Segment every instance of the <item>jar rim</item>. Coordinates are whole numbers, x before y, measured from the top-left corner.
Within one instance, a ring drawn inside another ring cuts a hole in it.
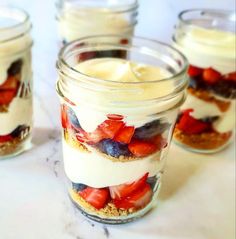
[[[131,3],[127,5],[123,4],[117,5],[112,6],[114,7],[103,6],[101,7],[97,6],[97,8],[106,9],[110,10],[111,11],[113,12],[111,13],[125,13],[134,11],[138,9],[139,5],[138,0],[133,0],[132,3]],[[57,8],[60,8],[61,6],[61,2],[59,1],[57,2],[55,3],[57,4],[55,4]],[[106,12],[104,11],[101,13],[106,14]],[[73,4],[73,2],[71,3],[68,2],[68,4]],[[86,3],[88,2],[87,0]],[[82,7],[81,9],[83,9]],[[92,7],[91,9],[93,9]],[[117,7],[118,6],[120,7]]]
[[[96,80],[99,84],[99,82],[104,83],[115,83],[113,84],[118,85],[121,83],[116,81],[106,80],[96,77],[92,77],[81,72],[72,67],[68,64],[64,58],[66,53],[69,49],[73,49],[72,45],[73,46],[80,44],[83,41],[102,38],[104,37],[109,38],[121,38],[125,36],[119,35],[96,35],[94,36],[84,37],[73,41],[65,45],[60,51],[58,55],[59,60],[58,60],[56,65],[58,70],[61,66],[66,68],[68,69],[79,76],[83,76],[87,78],[92,78]],[[188,63],[187,59],[179,50],[172,46],[163,42],[152,39],[150,39],[143,37],[133,36],[135,37],[130,37],[138,40],[142,40],[153,43],[171,50],[178,54],[182,59],[184,64],[183,65],[179,72],[171,76],[152,81],[136,82],[122,82],[122,84],[129,85],[151,84],[163,81],[168,81],[181,75],[185,73],[187,69],[188,65]],[[112,44],[109,46],[118,46],[116,45],[112,45]],[[126,47],[123,44],[122,47]]]
[[[22,36],[23,35],[31,30],[32,26],[31,22],[30,21],[30,17],[28,13],[24,10],[20,8],[11,6],[0,6],[0,19],[1,17],[1,12],[4,12],[4,17],[13,20],[14,20],[18,21],[14,24],[9,25],[11,26],[1,27],[0,28],[0,35],[3,36],[5,35],[7,37],[3,37],[3,39],[0,38],[0,43],[4,43],[4,42],[12,40]],[[22,18],[21,20],[19,19]]]
[[[189,24],[189,20],[197,19],[195,18],[185,19],[188,15],[195,14],[200,14],[196,17],[200,18],[201,17],[206,17],[214,19],[217,18],[226,21],[235,23],[236,21],[236,15],[234,11],[228,10],[215,9],[205,8],[195,8],[191,9],[187,9],[182,11],[178,14],[178,18],[181,24]]]
[[[62,96],[70,94],[68,90],[72,87],[84,88],[87,91],[100,93],[103,92],[118,94],[121,92],[126,95],[132,95],[132,99],[129,103],[129,105],[131,101],[135,104],[140,101],[148,103],[170,100],[181,95],[188,84],[188,79],[186,75],[188,64],[186,57],[179,51],[170,45],[155,40],[139,37],[126,37],[129,42],[134,41],[129,45],[121,45],[121,43],[112,43],[108,45],[103,41],[101,44],[114,50],[121,49],[132,52],[134,47],[134,53],[140,53],[146,57],[145,59],[153,60],[158,68],[161,61],[161,69],[163,64],[172,76],[152,81],[127,82],[123,82],[106,80],[87,75],[73,68],[73,64],[70,60],[74,61],[74,66],[77,65],[78,49],[72,47],[87,40],[95,40],[95,45],[100,45],[100,43],[96,42],[97,38],[105,38],[110,40],[114,37],[121,40],[124,36],[114,35],[100,35],[96,36],[93,36],[81,38],[69,43],[62,48],[59,54],[59,58],[56,64],[57,70],[59,75],[59,79],[57,83],[57,92]],[[168,88],[171,84],[171,88],[165,92],[143,96],[146,98],[139,98],[141,92],[147,87],[151,90],[153,86],[160,87],[165,87],[165,84]],[[126,105],[128,101],[124,98],[120,98],[119,103]],[[93,46],[89,48],[90,51],[100,51],[101,49]],[[88,52],[88,48],[84,47],[83,49]],[[138,63],[144,63],[141,61],[137,60]],[[80,49],[80,53],[87,52],[85,51],[81,51]],[[139,47],[134,45],[139,43]],[[109,48],[102,49],[103,50],[109,50]],[[152,52],[150,47],[147,46],[152,46]],[[116,47],[120,45],[120,49]],[[154,47],[154,46],[156,46],[156,52]],[[136,61],[131,59],[131,61]]]

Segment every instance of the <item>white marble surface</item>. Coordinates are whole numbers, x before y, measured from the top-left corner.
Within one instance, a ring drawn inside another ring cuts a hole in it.
[[[0,239],[7,239],[124,239],[128,238],[135,239],[235,239],[235,149],[233,144],[221,153],[207,156],[189,153],[173,145],[169,154],[163,185],[157,207],[141,220],[126,225],[116,226],[107,226],[91,222],[74,210],[66,195],[62,163],[61,144],[59,126],[59,104],[54,87],[56,78],[55,63],[58,48],[56,34],[54,0],[1,0],[1,3],[10,3],[21,7],[29,11],[34,25],[33,35],[35,39],[33,54],[34,63],[35,113],[34,147],[29,151],[13,159],[0,161]],[[181,9],[197,7],[234,8],[234,0],[198,0],[194,1],[178,0],[140,0],[141,6],[137,34],[163,40],[169,42],[177,14]]]

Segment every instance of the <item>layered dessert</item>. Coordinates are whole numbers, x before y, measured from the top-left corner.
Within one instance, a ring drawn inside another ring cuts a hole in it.
[[[160,105],[154,103],[151,107],[147,105],[138,105],[133,108],[128,105],[124,107],[119,103],[121,99],[131,100],[132,95],[128,93],[129,87],[124,84],[122,93],[98,91],[96,96],[86,93],[86,88],[76,89],[70,88],[70,99],[63,98],[61,108],[62,115],[64,165],[66,174],[70,181],[69,193],[74,204],[86,214],[96,220],[100,217],[110,223],[114,220],[127,220],[151,207],[151,203],[156,197],[165,160],[164,160],[168,148],[173,125],[178,111],[168,112],[159,115],[158,112],[171,108],[180,100],[179,98],[171,99],[168,103],[164,102]],[[165,70],[150,65],[140,64],[121,59],[109,58],[98,58],[79,63],[75,68],[79,72],[94,78],[101,79],[104,84],[109,85],[109,81],[120,83],[131,82],[138,83],[166,78],[171,74]],[[144,85],[137,86],[137,98],[144,99],[148,97],[165,95],[173,86],[170,82],[165,81],[162,86]],[[115,108],[105,107],[105,102],[113,97],[118,101]],[[93,102],[92,105],[88,105],[89,100]]]
[[[206,29],[198,27],[190,27],[186,32],[186,34],[176,42],[177,46],[187,57],[190,63],[188,74],[190,81],[187,100],[181,109],[181,113],[178,119],[174,133],[174,137],[177,142],[186,147],[195,151],[212,152],[217,151],[226,146],[232,137],[235,126],[236,73],[235,64],[235,46],[236,38],[234,33],[211,29]]]
[[[3,157],[12,155],[22,150],[23,144],[28,138],[31,130],[32,116],[31,73],[30,62],[31,60],[29,47],[31,46],[31,41],[30,36],[24,36],[0,43],[0,123],[0,158]]]
[[[61,40],[62,38],[63,45],[76,39],[82,38],[86,36],[102,35],[108,35],[112,34],[130,36],[133,34],[134,29],[136,15],[137,5],[130,11],[129,9],[125,9],[124,14],[121,10],[117,12],[115,7],[104,6],[100,6],[97,4],[92,5],[88,2],[87,4],[81,1],[81,4],[79,1],[72,3],[64,3],[63,7],[59,10],[57,18],[58,20],[58,29]]]

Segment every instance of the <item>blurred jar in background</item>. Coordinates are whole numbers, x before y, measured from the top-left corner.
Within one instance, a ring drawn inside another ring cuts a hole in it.
[[[31,58],[31,52],[32,40],[30,35],[31,25],[28,14],[21,10],[16,8],[0,7],[0,159],[3,158],[15,155],[29,148],[30,144],[30,138],[32,126],[32,81]]]
[[[109,0],[59,0],[56,5],[57,11],[58,29],[60,38],[63,44],[70,42],[76,39],[94,35],[109,35],[107,34],[123,35],[128,37],[133,35],[134,29],[137,22],[138,6],[137,0],[117,0],[113,1]],[[126,43],[126,38],[124,38],[122,43]]]
[[[233,11],[211,10],[187,10],[179,14],[179,20],[176,31],[174,35],[174,46],[184,53],[190,63],[188,74],[190,81],[187,100],[182,107],[182,111],[177,122],[174,134],[175,141],[183,147],[193,151],[205,153],[213,153],[222,149],[227,146],[234,133],[235,123],[236,76],[236,62],[235,14]]]

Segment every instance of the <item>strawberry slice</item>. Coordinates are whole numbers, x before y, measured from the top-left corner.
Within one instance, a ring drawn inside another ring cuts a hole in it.
[[[119,143],[129,144],[134,133],[135,129],[133,126],[124,126],[124,127],[120,129],[114,138],[114,141],[121,142]]]
[[[66,104],[63,104],[61,107],[61,123],[63,128],[67,128],[68,124],[68,117],[67,112],[68,108]]]
[[[145,183],[143,187],[136,191],[134,193],[123,199],[117,199],[113,200],[113,202],[117,208],[122,209],[127,209],[125,210],[132,208],[139,209],[145,207],[151,200],[152,195],[152,191],[150,185],[146,183]]]
[[[121,39],[120,42],[120,44],[127,45],[129,42],[129,40],[127,39]]]
[[[0,143],[4,143],[12,140],[14,138],[10,135],[2,135],[4,136],[0,136]]]
[[[153,153],[158,150],[158,147],[154,143],[141,140],[133,140],[128,146],[129,149],[132,154],[137,157],[144,157],[149,155]]]
[[[188,75],[191,77],[195,77],[201,75],[203,73],[203,69],[192,65],[189,65],[188,71]]]
[[[83,190],[79,192],[79,195],[91,205],[97,209],[99,210],[100,209],[104,207],[107,202],[109,198],[109,190],[106,188],[97,189],[97,188],[88,187]]]
[[[124,127],[124,122],[115,120],[105,120],[103,123],[98,126],[99,131],[101,130],[108,139],[113,139],[114,137],[121,128]]]
[[[208,68],[204,70],[203,73],[203,77],[204,81],[208,83],[209,84],[214,84],[220,80],[221,76],[220,72],[217,71],[212,68]]]
[[[6,105],[10,104],[13,99],[16,95],[17,92],[16,89],[11,89],[13,90],[0,90],[0,105]]]
[[[236,72],[232,72],[232,73],[227,74],[223,76],[223,78],[224,80],[236,82]]]
[[[107,138],[107,136],[101,129],[97,128],[94,132],[90,133],[87,132],[80,128],[80,129],[77,130],[76,137],[79,141],[83,143],[84,142],[91,144],[95,144],[101,141],[102,140]]]
[[[107,117],[108,119],[113,120],[123,120],[124,117],[122,115],[116,114],[108,114]]]
[[[210,124],[208,123],[206,123],[196,119],[191,116],[190,117],[190,113],[194,110],[191,109],[189,110],[187,110],[183,113],[181,118],[180,118],[179,122],[176,126],[176,127],[184,132],[184,133],[189,134],[198,134],[203,132],[210,128]]]
[[[18,79],[14,76],[8,76],[7,80],[1,85],[0,86],[0,90],[15,90],[18,86]]]
[[[110,193],[112,199],[120,199],[126,197],[131,194],[135,191],[141,188],[145,185],[148,175],[148,173],[147,173],[139,179],[131,183],[122,184],[115,186],[113,186],[109,187]]]

